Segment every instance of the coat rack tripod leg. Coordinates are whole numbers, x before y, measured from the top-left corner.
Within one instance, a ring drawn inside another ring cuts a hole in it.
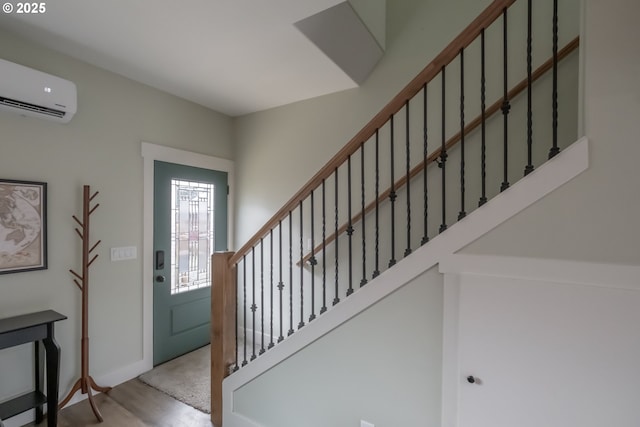
[[[82,273],[79,274],[72,270],[69,272],[76,278],[72,279],[81,291],[82,297],[82,327],[81,350],[81,376],[74,384],[70,392],[62,401],[59,406],[61,410],[70,400],[76,392],[81,391],[82,395],[86,393],[92,410],[99,422],[103,422],[103,418],[93,398],[92,389],[98,392],[106,393],[110,391],[112,387],[99,387],[89,373],[89,348],[88,325],[88,299],[89,269],[90,265],[98,258],[97,254],[90,258],[91,254],[101,242],[99,239],[91,248],[89,245],[89,230],[90,216],[100,204],[96,204],[92,209],[91,202],[97,195],[97,192],[90,196],[90,187],[86,184],[83,189],[83,216],[81,221],[74,214],[73,218],[79,226],[79,228],[74,229],[82,241]]]

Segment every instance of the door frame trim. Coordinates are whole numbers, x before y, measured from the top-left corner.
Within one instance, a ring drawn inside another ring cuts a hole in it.
[[[141,146],[141,153],[144,161],[143,174],[143,233],[142,264],[143,298],[143,358],[142,362],[147,370],[153,368],[153,229],[154,225],[153,218],[154,194],[154,162],[157,160],[176,164],[226,172],[229,186],[229,191],[227,204],[228,232],[228,245],[229,249],[233,248],[233,218],[234,162],[230,160],[183,150],[142,141]]]

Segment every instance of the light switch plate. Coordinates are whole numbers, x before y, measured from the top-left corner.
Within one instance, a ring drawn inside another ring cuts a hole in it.
[[[374,424],[371,423],[363,420],[361,420],[360,425],[360,427],[375,427]]]
[[[137,258],[137,248],[134,246],[130,246],[128,247],[121,247],[111,248],[111,261],[119,261],[135,259]]]

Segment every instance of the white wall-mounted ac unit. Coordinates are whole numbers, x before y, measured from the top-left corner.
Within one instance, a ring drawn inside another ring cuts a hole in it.
[[[60,123],[68,123],[77,111],[77,91],[76,86],[73,82],[30,68],[4,60],[0,58],[0,110],[14,112],[23,115],[47,119]]]

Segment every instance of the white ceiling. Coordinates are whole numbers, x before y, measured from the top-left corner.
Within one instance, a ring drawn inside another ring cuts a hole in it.
[[[296,28],[293,23],[338,4],[345,0],[55,0],[46,2],[46,13],[39,14],[0,13],[0,26],[49,48],[232,116],[237,116],[353,87],[355,83]]]

